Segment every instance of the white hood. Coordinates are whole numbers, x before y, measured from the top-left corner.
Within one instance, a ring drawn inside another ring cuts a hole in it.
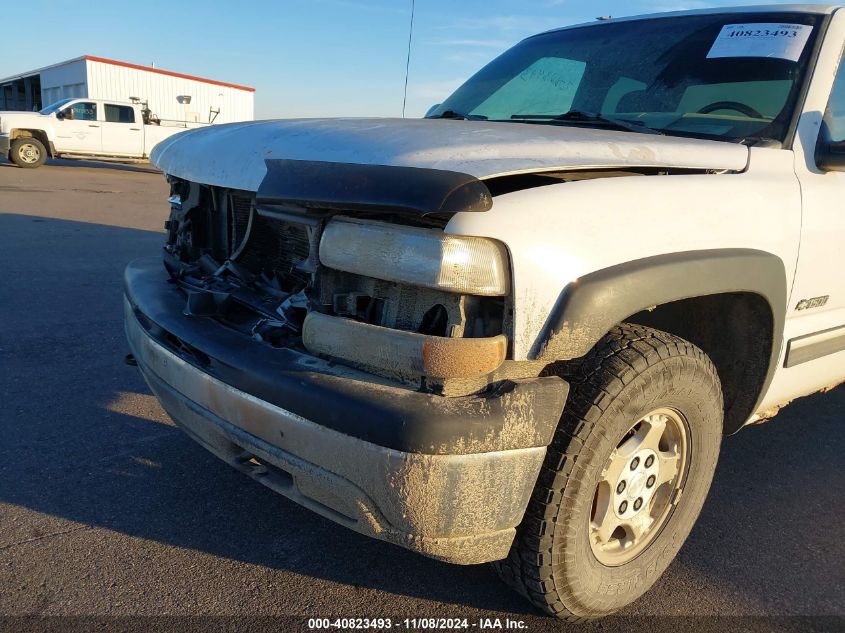
[[[743,170],[748,162],[748,148],[738,144],[572,126],[432,119],[303,119],[246,122],[211,126],[178,134],[161,142],[152,152],[151,162],[164,172],[191,181],[255,192],[265,176],[265,159],[285,159],[429,168],[467,173],[480,179],[503,175],[591,167],[656,167],[725,170]]]
[[[37,129],[43,129],[45,125],[51,118],[49,115],[43,115],[37,112],[19,111],[0,111],[0,132],[8,133],[12,128],[20,128],[33,127]]]

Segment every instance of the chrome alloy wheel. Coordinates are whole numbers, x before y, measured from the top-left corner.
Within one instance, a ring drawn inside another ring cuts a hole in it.
[[[670,517],[689,464],[687,426],[681,414],[673,409],[660,408],[642,417],[631,427],[611,454],[604,467],[595,494],[590,522],[590,544],[596,559],[606,566],[619,566],[631,561],[643,551],[660,531]]]
[[[41,151],[37,146],[31,143],[23,143],[18,150],[18,155],[22,161],[28,164],[35,164],[41,159]]]

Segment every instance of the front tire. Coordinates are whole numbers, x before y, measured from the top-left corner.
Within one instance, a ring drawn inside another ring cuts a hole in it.
[[[543,611],[574,622],[611,614],[642,596],[671,563],[690,532],[708,492],[719,454],[723,412],[721,385],[711,360],[699,349],[683,339],[646,327],[624,324],[611,331],[570,373],[571,393],[524,518],[507,559],[494,564],[502,579]]]
[[[44,164],[47,158],[47,151],[42,142],[33,137],[21,137],[12,141],[9,157],[12,162],[16,165],[23,168],[37,168]]]

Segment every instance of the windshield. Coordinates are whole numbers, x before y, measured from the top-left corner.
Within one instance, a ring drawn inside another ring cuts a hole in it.
[[[529,38],[503,54],[472,77],[428,116],[564,125],[614,126],[625,129],[657,130],[665,134],[734,140],[757,138],[784,140],[823,15],[794,13],[691,15],[690,16],[611,22],[547,33]]]
[[[71,98],[67,98],[56,102],[46,107],[39,111],[40,114],[45,115],[51,114],[59,110],[68,103],[74,99]]]

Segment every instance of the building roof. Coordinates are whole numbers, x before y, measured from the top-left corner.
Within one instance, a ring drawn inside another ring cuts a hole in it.
[[[26,77],[35,75],[47,70],[68,64],[81,61],[89,61],[138,70],[185,79],[251,92],[255,92],[255,88],[196,76],[170,71],[149,66],[145,66],[106,58],[88,55],[84,55],[79,57],[67,60],[8,77],[0,79],[0,85]]]
[[[251,92],[255,92],[255,88],[191,75],[170,71],[148,66],[144,66],[126,62],[88,55],[84,55],[84,60],[91,61],[123,67],[175,77],[242,90]]]
[[[67,60],[32,70],[23,72],[10,76],[4,78],[0,78],[0,85],[27,77],[39,74],[44,71],[54,68],[83,60],[84,56],[73,58],[74,59]]]

